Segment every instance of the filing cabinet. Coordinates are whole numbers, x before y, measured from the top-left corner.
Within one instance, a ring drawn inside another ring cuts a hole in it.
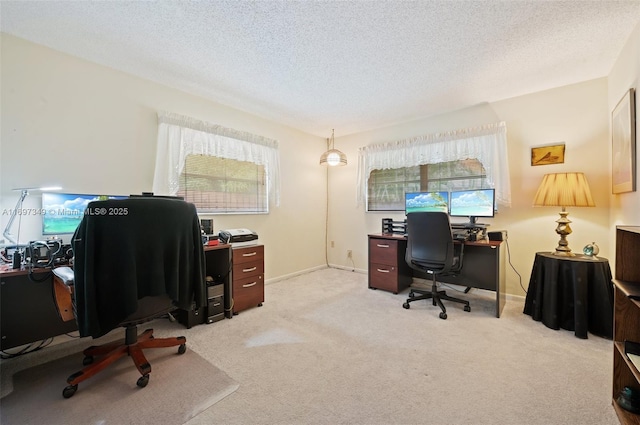
[[[251,245],[243,247],[233,248],[232,288],[233,300],[233,313],[235,314],[252,307],[261,306],[264,301],[264,245]]]
[[[405,260],[404,256],[406,251],[406,239],[397,238],[391,235],[387,236],[377,236],[369,235],[369,288],[386,290],[396,294],[409,286],[412,281],[412,276],[411,271]]]

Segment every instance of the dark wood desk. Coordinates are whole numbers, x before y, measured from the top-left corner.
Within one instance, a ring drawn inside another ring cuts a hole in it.
[[[488,290],[496,292],[496,317],[500,317],[506,301],[506,289],[505,256],[501,241],[488,241],[484,240],[475,242],[467,241],[464,248],[463,268],[458,275],[438,277],[438,281],[464,286]],[[369,239],[369,289],[381,289],[397,293],[408,287],[411,283],[413,276],[430,280],[431,278],[425,274],[415,271],[406,264],[405,255],[407,244],[407,238],[401,235],[387,234],[370,234]]]
[[[77,325],[75,320],[65,322],[59,317],[53,294],[53,277],[50,269],[35,269],[32,274],[26,269],[0,269],[0,349],[4,350],[10,348],[49,338],[66,333],[77,331]]]
[[[556,330],[561,328],[575,332],[576,337],[586,339],[588,332],[611,339],[613,335],[613,290],[611,270],[607,258],[598,257],[576,256],[572,257],[558,256],[548,252],[537,252],[535,258],[525,302],[524,313],[532,316],[533,320],[540,321],[548,327]]]
[[[11,270],[10,265],[0,267],[0,349],[5,350],[78,330],[75,320],[64,322],[59,316],[53,294],[53,277],[50,269],[35,269],[31,274],[27,269]],[[222,244],[205,248],[206,274],[215,278],[218,283],[222,283],[224,288],[224,317],[229,318],[233,317],[232,270],[232,245]],[[204,323],[211,323],[219,318],[222,311],[205,306],[199,309],[190,311],[177,310],[178,321],[188,327]]]

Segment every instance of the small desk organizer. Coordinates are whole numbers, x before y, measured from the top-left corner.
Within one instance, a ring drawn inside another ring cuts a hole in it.
[[[390,218],[382,218],[382,234],[395,234],[406,235],[406,219],[402,221],[395,221]]]

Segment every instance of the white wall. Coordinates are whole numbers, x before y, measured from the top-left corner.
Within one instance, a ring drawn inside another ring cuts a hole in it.
[[[216,103],[50,50],[14,37],[2,35],[0,180],[1,209],[12,208],[17,198],[11,188],[57,183],[69,192],[127,194],[151,190],[155,154],[156,110],[168,110],[281,141],[282,204],[267,215],[215,216],[215,228],[247,227],[257,231],[265,244],[267,280],[324,265],[326,175],[330,184],[328,240],[335,243],[329,250],[329,262],[333,265],[367,271],[367,234],[380,231],[382,217],[403,218],[403,214],[367,213],[355,203],[358,147],[501,121],[507,122],[513,206],[502,209],[490,223],[493,230],[508,230],[511,263],[523,279],[507,266],[508,292],[521,295],[527,286],[535,252],[554,250],[558,237],[554,231],[559,208],[532,208],[532,198],[544,172],[584,171],[589,181],[597,207],[569,209],[573,232],[568,238],[573,251],[580,251],[585,244],[596,240],[603,256],[614,259],[613,224],[639,224],[640,192],[612,196],[610,192],[610,111],[628,87],[638,87],[640,68],[640,24],[626,45],[608,79],[600,79],[492,103],[487,103],[414,122],[343,137],[337,128],[336,147],[348,154],[348,166],[328,169],[317,166],[320,154],[327,148],[324,140]],[[530,147],[556,142],[566,143],[565,164],[531,167]],[[40,217],[24,217],[20,241],[39,238]],[[27,206],[39,207],[39,198],[35,194],[27,199]],[[3,229],[9,216],[1,215],[0,225]],[[352,250],[354,264],[346,257],[346,250]]]
[[[500,207],[498,215],[493,219],[483,219],[495,230],[507,230],[511,263],[522,277],[522,283],[516,273],[507,264],[507,293],[524,295],[522,287],[527,288],[534,257],[536,251],[554,251],[559,238],[554,231],[560,208],[548,207],[536,208],[532,206],[534,194],[545,173],[577,171],[586,173],[596,204],[596,208],[569,208],[573,231],[569,238],[569,246],[579,253],[587,243],[595,241],[600,245],[602,256],[613,256],[609,238],[609,200],[608,129],[607,84],[605,78],[478,106],[426,119],[336,139],[336,146],[347,154],[350,161],[347,167],[331,170],[330,239],[335,241],[335,248],[329,248],[331,263],[349,266],[345,250],[353,249],[356,268],[367,270],[367,234],[380,232],[382,217],[404,219],[404,213],[366,213],[363,207],[355,207],[355,188],[358,148],[367,145],[503,121],[507,123],[507,131],[512,193],[512,208]],[[566,143],[565,164],[530,166],[530,147],[558,142]]]
[[[156,112],[162,110],[171,111],[225,126],[279,140],[280,146],[282,187],[280,207],[272,207],[268,215],[219,215],[214,217],[214,229],[245,227],[256,231],[265,245],[265,272],[267,280],[325,265],[324,229],[325,225],[326,169],[318,165],[319,156],[327,149],[325,140],[185,93],[72,57],[3,33],[1,40],[2,56],[1,80],[0,209],[13,209],[18,195],[10,189],[57,184],[63,186],[63,192],[124,195],[152,190],[157,126]],[[41,238],[41,216],[22,217],[20,243]],[[39,209],[41,199],[35,192],[27,198],[25,206]],[[3,230],[10,216],[3,214],[0,218],[0,225]],[[17,234],[17,219],[12,233]]]

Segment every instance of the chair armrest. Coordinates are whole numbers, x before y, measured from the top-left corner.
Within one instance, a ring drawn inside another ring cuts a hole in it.
[[[465,246],[463,242],[461,243],[455,243],[454,246],[454,256],[457,245],[459,247],[458,249],[459,251],[458,256],[458,260],[456,265],[452,270],[452,271],[457,273],[458,272],[462,269],[463,265],[463,261],[464,249]]]
[[[59,316],[65,322],[75,319],[73,301],[74,279],[74,271],[70,267],[62,266],[53,269],[53,287],[54,297]]]
[[[65,266],[61,266],[63,267],[58,267],[53,269],[54,277],[59,279],[63,285],[70,287],[74,285],[74,272],[72,268]]]

